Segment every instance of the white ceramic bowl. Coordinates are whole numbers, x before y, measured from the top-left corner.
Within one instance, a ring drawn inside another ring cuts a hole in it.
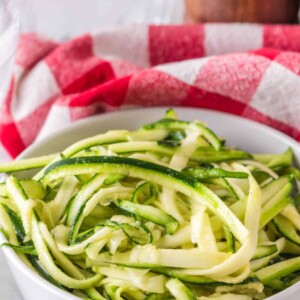
[[[276,153],[283,152],[288,147],[292,147],[295,155],[295,161],[299,166],[300,158],[300,145],[295,141],[282,133],[263,125],[242,118],[227,114],[213,111],[190,108],[177,108],[176,110],[182,119],[191,120],[197,119],[205,121],[218,135],[226,138],[228,145],[234,146],[255,153]],[[45,139],[27,149],[19,158],[23,158],[51,153],[59,151],[77,140],[103,132],[112,129],[126,129],[133,130],[143,124],[157,120],[162,117],[166,109],[164,108],[152,108],[111,113],[86,119],[76,123]],[[23,295],[24,299],[29,300],[69,300],[78,298],[53,286],[23,264],[16,254],[10,249],[5,247],[3,250],[8,263],[14,277]],[[300,299],[300,282],[268,299],[269,300],[287,299],[292,300]],[[6,240],[0,235],[0,244]]]

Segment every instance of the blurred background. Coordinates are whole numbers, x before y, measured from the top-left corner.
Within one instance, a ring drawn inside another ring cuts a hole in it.
[[[184,0],[75,0],[0,0],[0,107],[4,100],[10,79],[14,60],[14,55],[17,44],[18,34],[24,32],[34,32],[57,41],[62,41],[83,33],[95,31],[116,26],[123,26],[129,24],[176,24],[184,22]]]
[[[159,24],[182,23],[184,16],[184,0],[83,0],[20,0],[22,5],[21,11],[26,13],[22,14],[21,24],[21,31],[34,31],[46,35],[51,38],[62,40],[70,38],[71,36],[78,35],[84,32],[102,29],[114,26],[122,26],[128,24],[143,24],[152,23]]]
[[[190,23],[199,22],[247,22],[270,23],[298,23],[299,0],[84,0],[18,0],[21,1],[22,22],[21,31],[34,31],[55,39],[67,39],[71,36],[77,35],[87,31],[96,30],[113,26],[120,26],[128,24],[143,24],[147,23],[162,24],[179,23],[186,22]]]
[[[186,4],[186,18],[194,22],[245,22],[286,24],[287,23],[291,24],[298,23],[299,0],[222,0],[185,0]]]
[[[66,40],[81,33],[94,31],[115,26],[123,26],[129,24],[172,24],[206,22],[246,22],[269,23],[299,23],[299,6],[300,0],[83,0],[0,0],[0,104],[7,89],[13,62],[13,55],[16,47],[18,32],[35,32],[58,41]]]
[[[262,23],[291,24],[299,23],[299,6],[300,0],[83,0],[0,0],[0,107],[8,90],[19,33],[28,32],[33,32],[57,41],[63,41],[86,32],[91,32],[117,26],[124,26],[130,24],[174,24],[208,22],[239,22]]]
[[[19,32],[34,32],[57,41],[62,41],[85,32],[91,32],[115,26],[123,26],[129,24],[173,24],[207,22],[241,22],[274,23],[280,24],[289,23],[299,23],[299,6],[300,0],[83,0],[0,0],[0,107],[8,88],[14,60],[14,56]]]

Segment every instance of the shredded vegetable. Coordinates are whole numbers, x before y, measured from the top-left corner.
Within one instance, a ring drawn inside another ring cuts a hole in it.
[[[293,164],[292,149],[280,154],[252,154],[230,147],[201,121],[180,121],[175,111],[170,108],[161,120],[144,126],[135,131],[115,130],[79,141],[60,153],[1,164],[0,171],[8,173],[6,181],[0,184],[0,228],[7,240],[1,247],[11,247],[29,267],[36,270],[42,277],[58,287],[84,299],[138,300],[165,299],[264,299],[296,283],[300,278],[300,225],[298,180],[299,171]],[[17,171],[38,169],[32,178],[19,178]]]

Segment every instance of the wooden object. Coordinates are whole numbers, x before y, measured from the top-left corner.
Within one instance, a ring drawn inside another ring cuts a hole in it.
[[[300,0],[186,0],[186,20],[192,22],[241,22],[274,23],[298,23],[298,13]]]

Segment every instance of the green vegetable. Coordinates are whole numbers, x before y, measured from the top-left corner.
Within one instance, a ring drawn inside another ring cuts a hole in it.
[[[300,225],[298,180],[300,172],[292,163],[293,154],[291,149],[279,154],[252,154],[228,146],[206,125],[198,121],[181,121],[174,110],[170,109],[159,121],[141,127],[137,131],[115,130],[79,141],[57,154],[0,164],[0,172],[14,173],[23,170],[42,168],[32,178],[20,179],[15,175],[8,176],[6,182],[0,183],[0,229],[7,240],[1,247],[11,247],[26,264],[54,285],[84,299],[107,300],[242,299],[262,299],[267,295],[273,295],[299,281],[300,261]]]

